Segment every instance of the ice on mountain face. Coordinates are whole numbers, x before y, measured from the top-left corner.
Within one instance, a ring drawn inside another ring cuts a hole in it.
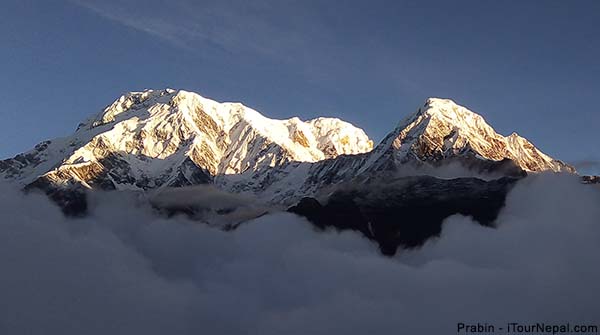
[[[573,168],[560,161],[551,158],[540,151],[527,140],[515,134],[505,137],[499,134],[479,115],[459,105],[448,99],[430,98],[422,108],[401,123],[384,141],[375,151],[381,155],[392,150],[390,154],[396,161],[405,161],[413,159],[421,161],[439,161],[453,157],[470,156],[482,158],[492,161],[500,161],[506,159],[512,160],[521,168],[526,171],[536,171],[575,172]]]
[[[96,189],[147,190],[173,186],[195,185],[208,183],[226,191],[238,193],[251,193],[266,201],[286,204],[303,196],[312,196],[342,182],[357,178],[367,179],[393,172],[427,174],[441,166],[459,164],[467,169],[503,176],[518,176],[524,171],[574,171],[571,167],[542,153],[525,139],[515,134],[505,137],[495,132],[482,117],[447,99],[429,98],[424,106],[403,121],[373,150],[373,143],[361,129],[336,118],[321,118],[305,121],[295,118],[274,121],[239,103],[220,103],[191,92],[168,90],[126,93],[98,114],[82,124],[72,136],[43,143],[31,151],[0,163],[0,176],[25,185],[41,180],[41,185],[69,186],[76,185]],[[454,176],[450,168],[443,178]]]
[[[79,128],[85,127],[90,128],[98,127],[115,121],[120,116],[123,114],[128,114],[134,111],[139,111],[145,107],[149,107],[151,104],[156,103],[159,98],[171,95],[176,91],[171,89],[166,89],[161,91],[147,90],[140,92],[131,92],[122,96],[110,105],[106,107],[103,111],[96,116],[82,124]]]
[[[344,121],[334,118],[316,118],[307,122],[312,126],[313,131],[313,135],[317,140],[317,147],[324,152],[327,158],[332,158],[342,154],[353,154],[372,151],[373,147],[373,141],[368,138],[362,129],[356,128]]]
[[[206,180],[202,175],[221,176],[231,175],[231,180],[242,179],[244,188],[251,189],[252,184],[267,185],[273,181],[265,170],[295,162],[314,162],[344,154],[356,154],[370,150],[370,140],[363,131],[343,121],[323,118],[306,122],[296,118],[285,120],[272,120],[239,103],[219,103],[194,93],[167,89],[156,91],[131,92],[122,96],[98,114],[80,125],[73,136],[56,140],[38,150],[1,162],[0,174],[26,185],[41,176],[58,185],[77,183],[86,187],[114,189],[144,189],[179,184],[193,184],[198,180]],[[191,161],[199,171],[191,171],[187,165]]]

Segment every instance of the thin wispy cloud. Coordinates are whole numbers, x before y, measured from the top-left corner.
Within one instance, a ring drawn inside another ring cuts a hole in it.
[[[115,6],[111,5],[106,2],[101,3],[78,0],[69,0],[74,4],[84,8],[100,16],[113,22],[153,36],[157,37],[178,47],[190,49],[190,46],[185,43],[184,38],[186,29],[173,24],[159,17],[149,17],[141,15],[133,11],[126,10],[120,6]]]
[[[354,50],[361,50],[359,45],[348,46],[341,44],[329,25],[315,10],[306,4],[292,1],[204,1],[200,4],[196,2],[182,1],[169,2],[168,6],[151,2],[146,3],[141,7],[130,1],[111,1],[97,2],[86,0],[69,0],[74,4],[113,22],[163,40],[173,46],[208,57],[220,57],[224,54],[260,62],[274,66],[281,65],[290,66],[312,81],[329,80],[339,80],[334,73],[346,73],[348,68],[365,65],[364,61],[357,60],[350,57],[349,46]]]
[[[218,2],[203,3],[200,7],[197,3],[183,2],[170,2],[167,9],[164,5],[157,6],[147,4],[142,8],[128,1],[112,2],[94,2],[83,0],[70,0],[75,4],[111,21],[159,38],[176,46],[191,50],[204,48],[208,45],[212,45],[233,53],[243,52],[278,58],[285,60],[290,54],[299,55],[297,51],[305,47],[307,43],[319,43],[315,40],[310,41],[298,32],[277,22],[273,22],[269,17],[269,7],[261,2],[249,4],[242,2],[231,7],[226,6]],[[322,26],[318,32],[323,35],[325,31]]]

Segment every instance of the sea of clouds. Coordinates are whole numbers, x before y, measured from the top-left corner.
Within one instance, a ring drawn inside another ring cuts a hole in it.
[[[120,193],[98,194],[92,198],[91,216],[81,219],[65,219],[57,208],[42,195],[25,195],[7,185],[0,186],[0,334],[408,334],[455,334],[458,322],[485,322],[500,325],[507,322],[600,323],[600,189],[579,183],[575,177],[542,174],[524,179],[510,192],[495,229],[481,227],[467,217],[455,216],[446,219],[441,237],[430,241],[420,249],[402,252],[392,259],[382,256],[374,244],[354,232],[318,232],[304,219],[287,213],[271,214],[244,224],[234,231],[221,231],[179,216],[168,218],[157,216],[147,204]]]

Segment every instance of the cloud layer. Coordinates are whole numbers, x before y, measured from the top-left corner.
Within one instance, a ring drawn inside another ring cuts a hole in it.
[[[57,209],[42,196],[25,196],[5,186],[0,188],[0,297],[0,332],[38,334],[193,334],[377,334],[402,333],[439,334],[456,332],[456,322],[596,322],[600,289],[600,271],[597,266],[600,250],[600,193],[598,189],[581,185],[573,177],[539,176],[522,180],[508,196],[506,206],[498,219],[499,229],[484,228],[461,216],[453,216],[445,222],[442,237],[429,242],[421,249],[402,253],[395,258],[382,257],[372,243],[352,232],[317,232],[304,220],[289,214],[275,214],[259,218],[231,232],[225,232],[192,222],[183,217],[167,219],[156,217],[149,208],[127,195],[103,194],[94,199],[91,217],[66,221]]]

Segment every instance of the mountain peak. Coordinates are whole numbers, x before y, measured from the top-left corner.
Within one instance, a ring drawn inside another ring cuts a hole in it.
[[[284,120],[271,119],[240,103],[218,102],[184,90],[164,89],[125,93],[97,114],[81,124],[73,136],[52,140],[16,158],[0,162],[0,175],[27,184],[38,178],[43,178],[57,184],[78,184],[91,188],[142,189],[193,183],[197,180],[207,180],[217,176],[262,173],[261,178],[266,176],[268,169],[294,162],[314,162],[344,154],[359,154],[372,150],[372,142],[362,130],[338,119],[321,118],[309,121],[303,121],[296,117]]]
[[[435,98],[429,98],[418,110],[399,124],[394,131],[387,136],[377,150],[382,153],[392,149],[394,161],[402,163],[413,160],[420,162],[436,162],[446,159],[470,156],[497,162],[507,159],[514,161],[520,168],[526,171],[542,171],[549,170],[557,172],[575,172],[574,168],[543,153],[526,139],[514,133],[506,137],[496,132],[485,120],[482,116],[460,105],[449,99]]]
[[[452,99],[432,98],[428,98],[423,108],[418,109],[423,111],[421,114],[457,125],[462,125],[487,128],[490,127],[485,121],[482,116],[456,103]]]
[[[452,99],[435,97],[430,97],[428,98],[427,98],[425,103],[425,107],[430,106],[430,107],[437,106],[441,107],[442,106],[455,106],[460,107],[459,105],[455,103]]]
[[[522,175],[522,171],[561,171],[574,172],[573,168],[544,154],[528,141],[514,133],[506,137],[499,134],[479,115],[448,99],[429,98],[423,106],[406,119],[373,150],[373,143],[361,129],[336,118],[320,118],[304,121],[297,117],[281,120],[271,119],[240,103],[218,102],[184,90],[165,89],[126,93],[82,124],[72,136],[43,142],[30,151],[0,162],[0,177],[49,191],[75,186],[95,189],[146,190],[209,183],[228,191],[253,193],[274,202],[284,202],[298,196],[311,195],[328,185],[354,178],[365,173],[366,178],[382,171],[401,170],[406,163],[436,166],[457,161],[480,172],[493,172],[497,175]]]

